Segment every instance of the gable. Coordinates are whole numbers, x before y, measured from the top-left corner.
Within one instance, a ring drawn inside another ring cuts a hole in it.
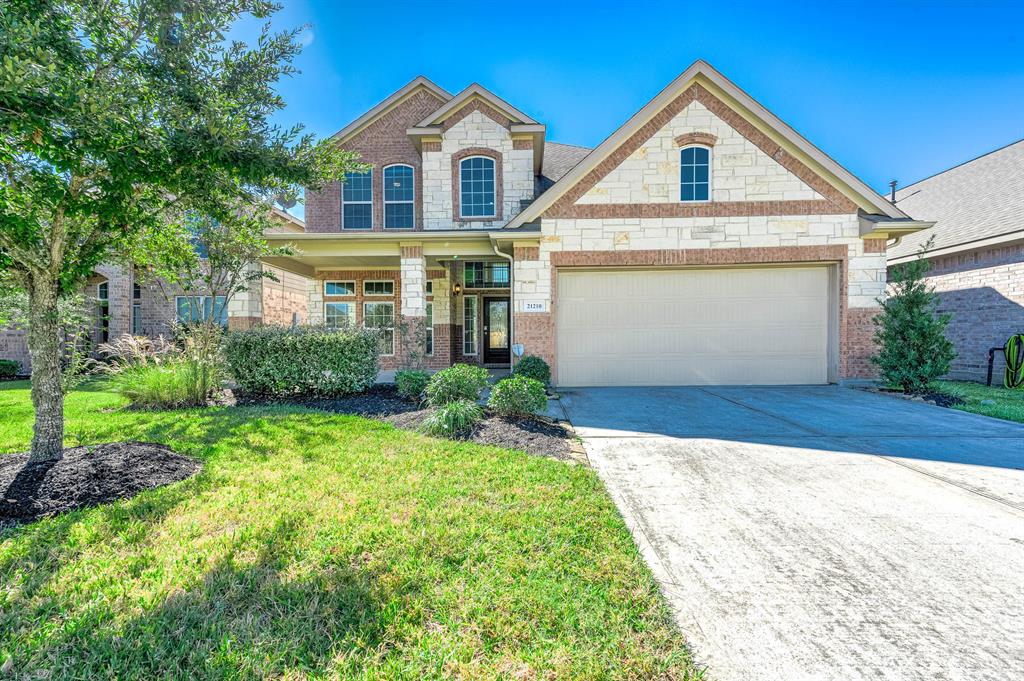
[[[823,178],[713,94],[699,82],[695,82],[678,95],[570,188],[544,213],[543,217],[657,217],[714,215],[831,214],[856,212],[856,205]],[[679,198],[678,148],[688,142],[710,142],[712,138],[712,201],[707,203],[680,203]]]
[[[602,204],[675,203],[680,202],[680,149],[690,144],[700,144],[711,148],[711,201],[718,202],[820,200],[825,197],[745,137],[696,98],[646,140],[577,200],[574,205]]]

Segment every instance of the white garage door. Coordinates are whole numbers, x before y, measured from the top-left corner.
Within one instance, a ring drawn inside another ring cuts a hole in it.
[[[557,281],[557,381],[562,386],[819,384],[828,382],[830,307],[828,267],[731,268],[727,269],[560,271]]]

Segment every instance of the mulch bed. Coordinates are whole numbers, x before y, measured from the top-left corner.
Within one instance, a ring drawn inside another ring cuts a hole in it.
[[[882,388],[869,388],[868,392],[875,392],[903,399],[915,401],[921,401],[948,408],[964,404],[965,400],[957,396],[937,392],[933,392],[906,394],[901,391]]]
[[[27,465],[28,452],[0,456],[0,528],[72,510],[131,497],[145,490],[158,487],[189,478],[200,470],[201,464],[194,459],[178,454],[165,445],[131,441],[67,448],[61,459],[51,463]]]
[[[234,393],[236,405],[291,404],[338,413],[355,415],[382,420],[406,430],[416,430],[430,413],[430,409],[423,409],[399,395],[393,384],[376,384],[364,393],[334,399],[297,397],[288,398],[256,396]],[[463,439],[482,444],[522,450],[532,454],[566,460],[579,460],[579,456],[573,451],[573,435],[569,430],[559,424],[537,419],[506,419],[488,414],[478,427]]]

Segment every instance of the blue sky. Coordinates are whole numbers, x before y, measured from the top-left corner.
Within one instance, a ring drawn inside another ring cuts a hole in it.
[[[433,1],[429,3],[281,0],[285,7],[272,20],[277,28],[311,25],[303,37],[307,47],[296,63],[302,73],[279,84],[288,108],[277,118],[281,124],[301,123],[321,137],[332,134],[420,73],[454,94],[475,80],[548,126],[548,140],[594,147],[698,57],[706,60],[794,128],[880,192],[893,177],[904,185],[1024,137],[1024,2],[819,3],[675,2],[578,2],[506,3]],[[253,35],[255,26],[241,26],[237,36]]]

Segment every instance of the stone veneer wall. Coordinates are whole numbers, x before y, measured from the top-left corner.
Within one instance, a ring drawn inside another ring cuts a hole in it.
[[[540,354],[554,364],[556,344],[553,313],[557,304],[557,267],[592,266],[727,264],[770,262],[835,262],[841,264],[840,294],[841,298],[839,378],[861,378],[875,375],[868,359],[874,351],[871,320],[878,310],[876,298],[884,295],[886,282],[885,255],[873,242],[865,253],[865,241],[861,238],[856,214],[770,217],[543,219],[541,243],[534,260],[518,259],[515,265],[516,309],[516,340],[525,344],[527,354]],[[525,313],[525,302],[537,302],[547,306],[548,312]],[[519,255],[530,255],[526,248]]]
[[[429,144],[423,148],[423,209],[425,229],[443,229],[499,227],[520,212],[524,200],[533,200],[534,193],[533,149],[514,144],[509,130],[476,107],[444,131],[439,150]],[[460,151],[474,147],[490,149],[499,153],[503,159],[500,220],[467,220],[454,222],[453,187],[458,178],[458,169],[453,170],[452,157]]]
[[[714,202],[783,201],[802,201],[823,199],[821,195],[761,150],[699,101],[694,100],[581,197],[576,205],[600,204],[680,203],[680,146],[675,139],[681,137],[684,143],[690,141],[687,134],[697,140],[695,129],[716,141],[711,148],[711,197]]]
[[[1003,346],[1009,336],[1024,332],[1024,244],[1013,244],[986,249],[933,258],[928,280],[939,295],[939,310],[953,315],[945,333],[959,353],[951,367],[950,376],[954,378],[981,381],[986,379],[989,348]],[[995,382],[1002,379],[1003,355],[997,352],[993,372]]]

